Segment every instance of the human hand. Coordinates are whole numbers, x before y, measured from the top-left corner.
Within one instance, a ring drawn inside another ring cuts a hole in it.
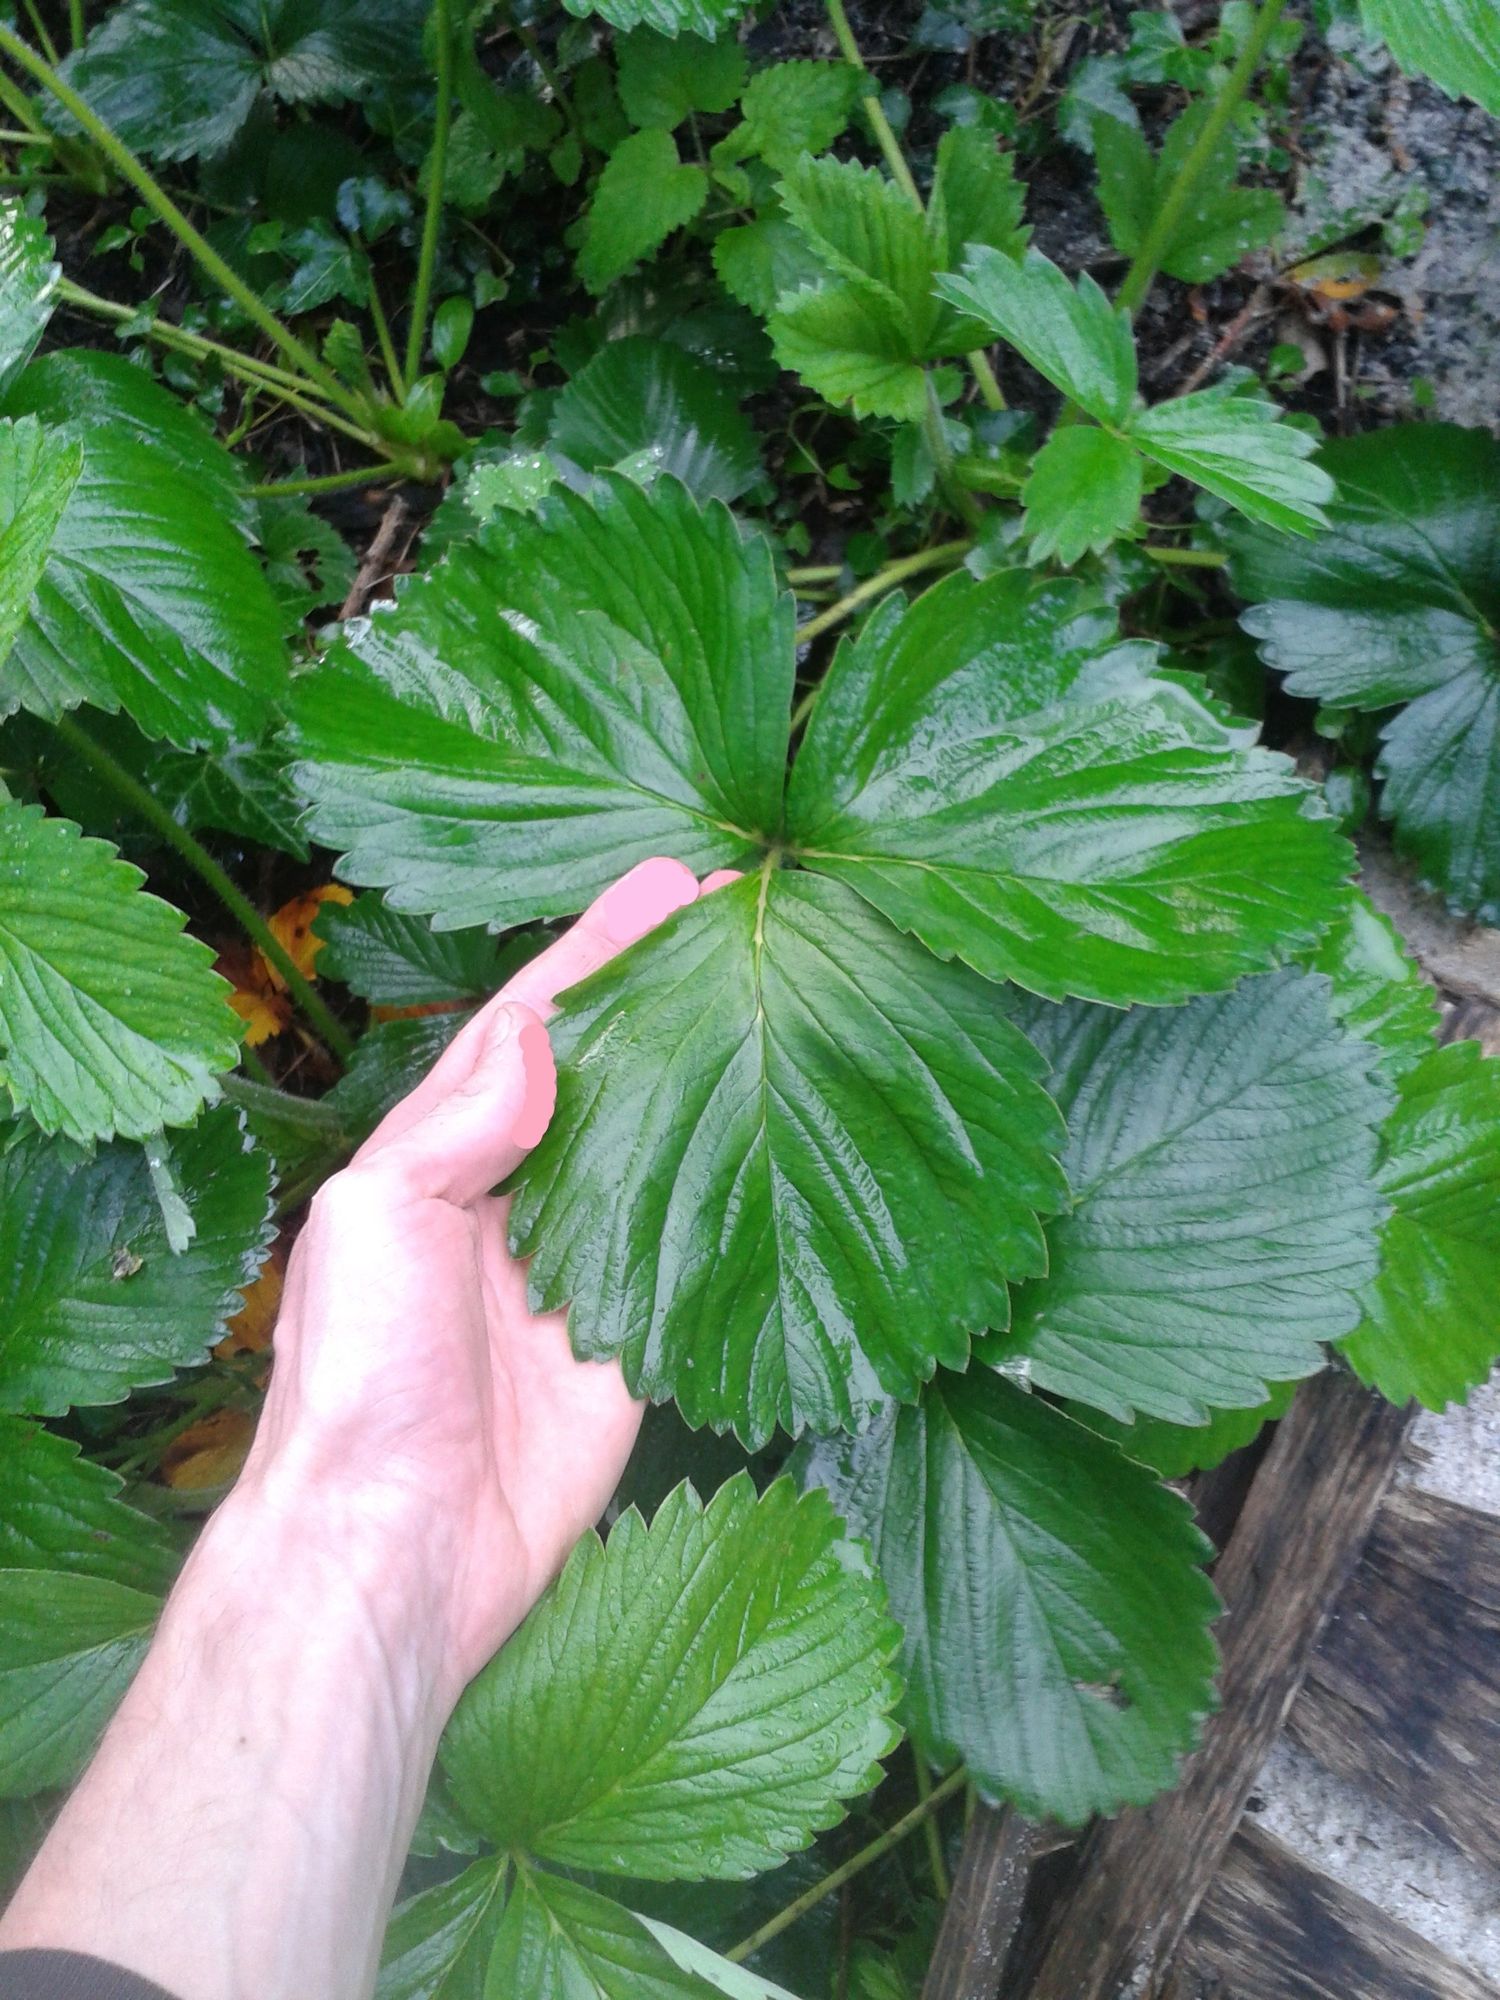
[[[290,1262],[266,1407],[240,1494],[297,1514],[304,1532],[375,1591],[394,1590],[410,1562],[439,1590],[444,1696],[452,1699],[524,1616],[580,1534],[599,1517],[622,1472],[641,1419],[617,1365],[575,1361],[562,1314],[532,1315],[523,1271],[505,1247],[505,1201],[490,1193],[541,1136],[554,1104],[555,1072],[544,1026],[555,997],[700,893],[698,881],[680,864],[660,858],[634,868],[467,1024],[428,1075],[317,1195]]]

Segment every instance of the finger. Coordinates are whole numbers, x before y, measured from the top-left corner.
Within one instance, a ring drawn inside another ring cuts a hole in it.
[[[584,912],[570,931],[516,974],[502,991],[500,999],[532,1006],[545,1020],[554,1010],[557,995],[603,965],[679,909],[693,902],[698,895],[698,880],[685,865],[659,856],[641,863],[613,885]]]
[[[732,869],[721,869],[712,872],[703,879],[699,896],[705,896],[736,881],[743,879],[743,871]]]
[[[370,1171],[398,1179],[404,1194],[465,1204],[476,1200],[512,1172],[541,1137],[555,1107],[556,1073],[546,1029],[536,1011],[510,1001],[486,1010],[485,1038],[468,1076],[406,1129],[390,1139],[362,1162]]]

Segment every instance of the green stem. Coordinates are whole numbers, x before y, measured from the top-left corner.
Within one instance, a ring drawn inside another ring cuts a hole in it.
[[[41,145],[50,147],[53,143],[51,137],[23,130],[0,129],[0,143],[26,146]]]
[[[60,61],[59,52],[36,6],[36,0],[23,0],[24,7],[36,35],[49,61],[54,64]]]
[[[828,1874],[725,1954],[731,1962],[740,1963],[788,1928],[819,1902],[885,1855],[920,1826],[967,1782],[967,1771],[962,1764],[891,1827]]]
[[[414,383],[421,371],[440,227],[453,90],[452,34],[448,0],[432,0],[437,44],[437,105],[433,142],[428,164],[429,180],[417,271],[412,294],[405,365],[405,382]]]
[[[878,145],[894,180],[919,211],[924,211],[924,204],[897,137],[879,101],[875,83],[851,30],[843,0],[826,0],[826,11],[841,53],[849,64],[863,73],[872,88],[864,100],[865,110]]]
[[[11,112],[21,126],[33,134],[35,140],[52,145],[54,137],[47,133],[31,100],[10,78],[0,75],[0,103]]]
[[[1224,552],[1196,549],[1167,547],[1139,544],[1140,553],[1160,564],[1215,569],[1224,567],[1229,559]]]
[[[935,1894],[939,1902],[945,1903],[949,1898],[951,1887],[942,1848],[941,1836],[934,1817],[930,1814],[922,1825]],[[933,1788],[925,1757],[913,1742],[911,1746],[918,1799],[924,1803],[930,1799]]]
[[[70,714],[64,712],[51,725],[64,743],[152,828],[213,893],[284,980],[290,994],[336,1056],[347,1063],[355,1043],[272,932],[268,924],[215,859],[186,828]]]
[[[105,158],[192,255],[202,269],[239,307],[310,383],[317,384],[334,405],[356,419],[364,419],[364,407],[302,341],[286,327],[210,245],[135,154],[50,65],[7,26],[0,24],[0,49],[47,90],[71,115]]]
[[[1006,408],[1005,398],[987,354],[983,349],[974,349],[966,357],[967,363],[979,388],[982,400],[989,411],[1000,411]]]
[[[941,543],[890,563],[862,582],[842,598],[797,629],[797,644],[805,643],[843,622],[863,604],[909,577],[934,568],[952,566],[973,546],[969,537]]]
[[[1142,241],[1117,295],[1116,304],[1133,315],[1138,310],[1149,292],[1161,262],[1176,235],[1201,174],[1216,157],[1234,115],[1244,97],[1264,54],[1287,0],[1264,0],[1238,57],[1189,152],[1183,160]]]
[[[947,436],[944,416],[932,375],[926,371],[923,429],[934,463],[937,484],[950,508],[971,531],[978,531],[982,518],[982,512],[974,496],[965,489],[956,476],[954,456]]]
[[[69,0],[69,21],[71,46],[75,50],[81,46],[86,36],[83,0]]]
[[[790,568],[787,572],[787,580],[794,588],[801,585],[835,581],[843,574],[843,564],[826,564]]]
[[[384,483],[401,476],[395,468],[386,465],[353,469],[322,475],[256,483],[249,486],[247,490],[252,498],[268,498],[317,495]]]
[[[372,277],[370,288],[369,310],[394,396],[398,404],[404,405],[406,398],[406,381],[397,355],[388,320]]]

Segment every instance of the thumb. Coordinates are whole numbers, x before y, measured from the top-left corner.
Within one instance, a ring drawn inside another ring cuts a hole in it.
[[[510,1174],[544,1133],[555,1104],[556,1072],[546,1028],[532,1008],[516,1002],[495,1007],[487,1023],[484,1045],[467,1077],[417,1121],[372,1155],[370,1167],[400,1179],[409,1194],[463,1205],[475,1200]]]

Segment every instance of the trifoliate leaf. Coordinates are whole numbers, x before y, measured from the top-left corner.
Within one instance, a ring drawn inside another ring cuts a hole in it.
[[[84,1765],[144,1655],[160,1606],[157,1598],[96,1576],[21,1569],[0,1571],[0,1798],[21,1798],[71,1781]]]
[[[860,93],[860,73],[853,67],[840,63],[793,59],[758,71],[751,79],[741,101],[742,126],[734,137],[740,151],[757,155],[778,171],[788,172],[804,154],[820,155],[844,132]]]
[[[1295,535],[1309,535],[1329,524],[1325,509],[1335,498],[1334,484],[1323,467],[1309,461],[1319,442],[1316,436],[1282,420],[1276,406],[1259,395],[1214,388],[1176,398],[1140,413],[1129,425],[1129,436],[1140,449],[1168,471],[1185,476],[1225,500],[1249,518]]]
[[[778,592],[769,550],[715,504],[700,512],[678,484],[660,480],[649,495],[618,479],[592,505],[567,494],[545,500],[536,518],[501,513],[434,572],[359,627],[293,688],[294,739],[315,838],[348,851],[339,872],[349,881],[392,889],[392,907],[435,914],[440,927],[499,926],[577,911],[636,861],[667,851],[699,871],[742,864],[754,854],[754,834],[778,825],[793,678],[792,600]]]
[[[1323,1365],[1322,1342],[1343,1337],[1358,1321],[1357,1294],[1374,1274],[1383,1204],[1373,1184],[1379,1129],[1391,1105],[1368,1044],[1336,1027],[1326,981],[1288,970],[1173,1010],[1052,1007],[1016,998],[1015,1018],[1053,1063],[1049,1086],[1068,1124],[1067,1170],[1074,1207],[1048,1227],[1049,1273],[1016,1291],[1011,1331],[985,1343],[990,1361],[1023,1361],[1031,1382],[1128,1421],[1135,1412],[1193,1425],[1215,1408],[1261,1405],[1270,1383],[1301,1378]]]
[[[1358,889],[1348,891],[1348,908],[1308,962],[1331,981],[1330,1010],[1342,1026],[1376,1046],[1378,1071],[1392,1083],[1431,1053],[1440,1017],[1435,992],[1417,968],[1394,925]]]
[[[782,1479],[758,1496],[747,1474],[740,1474],[705,1506],[685,1483],[668,1496],[649,1528],[632,1509],[619,1517],[606,1544],[590,1533],[576,1546],[556,1584],[464,1694],[439,1752],[458,1811],[495,1844],[571,1866],[651,1880],[741,1879],[775,1864],[841,1817],[846,1799],[872,1786],[896,1737],[888,1712],[899,1690],[889,1665],[897,1641],[878,1586],[822,1495],[803,1495]]]
[[[1495,116],[1500,116],[1500,22],[1489,0],[1428,0],[1419,8],[1398,0],[1359,0],[1365,26],[1386,42],[1401,69],[1430,77],[1448,96],[1469,96]]]
[[[196,1231],[187,1250],[173,1255],[143,1150],[121,1142],[101,1147],[88,1159],[27,1129],[15,1135],[0,1163],[0,1409],[41,1414],[118,1400],[134,1387],[169,1380],[175,1368],[198,1364],[241,1304],[240,1291],[254,1276],[269,1240],[269,1168],[265,1155],[249,1149],[237,1113],[224,1106],[204,1114],[193,1129],[171,1134],[170,1152]]]
[[[320,911],[315,930],[325,943],[318,962],[319,976],[344,981],[362,998],[382,1007],[406,1007],[458,1001],[476,1002],[491,995],[535,947],[530,939],[501,942],[484,929],[438,933],[425,919],[401,914],[376,895],[366,893],[347,906],[329,904]]]
[[[777,360],[832,404],[849,403],[858,417],[881,416],[914,423],[923,420],[927,395],[925,371],[912,355],[912,343],[904,320],[883,294],[870,285],[849,281],[783,295],[768,325]]]
[[[773,215],[722,231],[714,241],[713,258],[717,275],[732,297],[762,317],[769,317],[782,295],[820,283],[824,268],[802,234],[785,216]]]
[[[28,617],[33,594],[48,561],[55,534],[82,467],[82,449],[76,440],[44,428],[32,417],[0,421],[0,670]]]
[[[1020,262],[993,247],[980,246],[966,256],[961,277],[943,276],[936,281],[941,296],[1016,348],[1038,372],[1102,424],[1123,423],[1131,410],[1137,387],[1136,359],[1129,317],[1116,309],[1087,273],[1073,285],[1058,267],[1033,249]]]
[[[1054,560],[1069,567],[1087,553],[1101,551],[1135,524],[1142,499],[1142,462],[1131,444],[1098,427],[1076,424],[1056,429],[1034,460],[1022,494],[1033,561]]]
[[[1069,1405],[1069,1413],[1086,1427],[1111,1441],[1129,1458],[1152,1469],[1163,1479],[1181,1479],[1192,1471],[1214,1469],[1233,1452],[1253,1442],[1267,1423],[1280,1418],[1290,1407],[1299,1383],[1272,1384],[1268,1401],[1250,1408],[1214,1411],[1203,1425],[1182,1425],[1144,1417],[1127,1425],[1083,1404]]]
[[[1236,160],[1233,145],[1221,143],[1196,172],[1187,205],[1157,257],[1161,270],[1185,282],[1204,283],[1230,269],[1246,256],[1270,242],[1285,221],[1285,206],[1274,191],[1235,185]],[[1099,173],[1099,194],[1114,245],[1127,258],[1136,255],[1200,135],[1211,106],[1206,99],[1190,107],[1168,129],[1159,155],[1153,156],[1137,128],[1104,110],[1095,114],[1091,127]]]
[[[1496,1190],[1500,1185],[1500,1064],[1484,1059],[1477,1044],[1462,1042],[1430,1052],[1400,1079],[1397,1106],[1385,1128],[1377,1185],[1393,1207],[1381,1238],[1382,1269],[1364,1297],[1365,1319],[1341,1347],[1358,1374],[1393,1402],[1415,1399],[1434,1409],[1466,1400],[1470,1390],[1487,1378],[1500,1354],[1500,1243],[1496,1231]]]
[[[403,0],[208,0],[132,0],[108,13],[62,67],[64,77],[131,148],[165,162],[224,152],[247,122],[264,92],[287,103],[341,102],[364,93],[378,82],[407,78],[421,67],[421,12]],[[64,111],[52,114],[60,130],[79,129]]]
[[[113,1473],[81,1456],[79,1446],[34,1424],[0,1416],[0,1570],[60,1571],[99,1578],[149,1592],[165,1592],[179,1567],[180,1555],[164,1525],[120,1501],[123,1482]],[[8,1351],[8,1337],[0,1335],[0,1358]]]
[[[0,1078],[15,1105],[28,1110],[42,1128],[85,1142],[115,1132],[136,1138],[188,1119],[215,1092],[214,1075],[233,1066],[238,1054],[238,1026],[206,946],[182,934],[182,915],[140,887],[144,876],[104,842],[82,837],[70,822],[45,817],[40,809],[0,800],[0,838],[7,862],[0,878]]]
[[[1405,704],[1382,728],[1380,811],[1395,822],[1395,843],[1452,906],[1492,923],[1500,921],[1500,815],[1494,805],[1500,770],[1500,447],[1485,433],[1442,424],[1412,424],[1329,444],[1320,461],[1338,484],[1338,499],[1328,509],[1331,529],[1306,546],[1235,524],[1226,524],[1234,588],[1252,603],[1240,622],[1259,641],[1266,662],[1286,673],[1290,693],[1373,712]]]
[[[673,342],[634,335],[607,342],[562,391],[555,406],[549,444],[588,472],[620,466],[626,460],[678,478],[698,499],[734,501],[752,485],[760,472],[758,445],[731,382]]]
[[[0,201],[0,396],[4,395],[28,361],[50,317],[61,268],[54,255],[54,245],[42,222],[28,213],[19,199],[8,197]]]
[[[779,1424],[791,1433],[858,1426],[890,1395],[911,1398],[938,1361],[962,1367],[973,1331],[1006,1322],[1006,1282],[1044,1267],[1037,1213],[1061,1199],[1056,1113],[1036,1085],[1036,1054],[1003,1018],[990,988],[959,965],[944,965],[895,932],[841,884],[770,867],[687,908],[574,992],[552,1031],[560,1066],[558,1106],[546,1137],[526,1162],[511,1211],[512,1247],[531,1258],[531,1297],[538,1307],[574,1302],[570,1331],[580,1355],[621,1354],[631,1388],[658,1400],[673,1395],[690,1424],[732,1428],[753,1449]]]
[[[691,33],[670,37],[642,27],[616,40],[617,85],[624,110],[634,126],[673,130],[695,111],[716,114],[728,111],[739,96],[747,66],[744,50],[732,37],[716,42]]]
[[[707,200],[709,178],[701,166],[682,163],[670,133],[649,127],[623,140],[610,156],[600,176],[586,219],[578,269],[588,290],[597,293],[633,267],[697,214]]]
[[[590,2000],[719,2000],[722,1989],[676,1963],[639,1917],[582,1884],[524,1867],[519,1871],[497,1937],[489,1974],[489,1990],[541,2000],[571,2000],[587,1994]]]
[[[1338,914],[1337,890],[1351,853],[1285,758],[1240,746],[1240,733],[1176,683],[1153,677],[1152,649],[1115,640],[1114,625],[1075,584],[1042,584],[1015,570],[978,582],[959,575],[932,588],[906,613],[891,599],[834,658],[790,783],[786,837],[807,865],[847,882],[933,951],[1055,998],[1068,992],[1109,1002],[1180,1000],[1281,962],[1313,944]]]
[[[1214,1649],[1207,1630],[1219,1604],[1200,1566],[1212,1552],[1185,1503],[1107,1443],[1035,1397],[977,1366],[963,1377],[940,1374],[917,1407],[892,1412],[863,1437],[820,1444],[803,1460],[803,1478],[825,1487],[854,1532],[868,1539],[905,1635],[906,1715],[918,1750],[939,1765],[963,1758],[981,1791],[1032,1816],[1071,1823],[1147,1800],[1169,1783],[1213,1702]]]
[[[60,354],[32,363],[5,400],[6,415],[40,415],[69,444],[81,447],[83,462],[52,538],[48,558],[11,656],[0,668],[0,716],[21,706],[49,718],[84,701],[109,712],[123,708],[146,734],[186,747],[255,740],[285,691],[287,676],[282,613],[235,519],[244,506],[234,461],[175,398],[121,356]]]

